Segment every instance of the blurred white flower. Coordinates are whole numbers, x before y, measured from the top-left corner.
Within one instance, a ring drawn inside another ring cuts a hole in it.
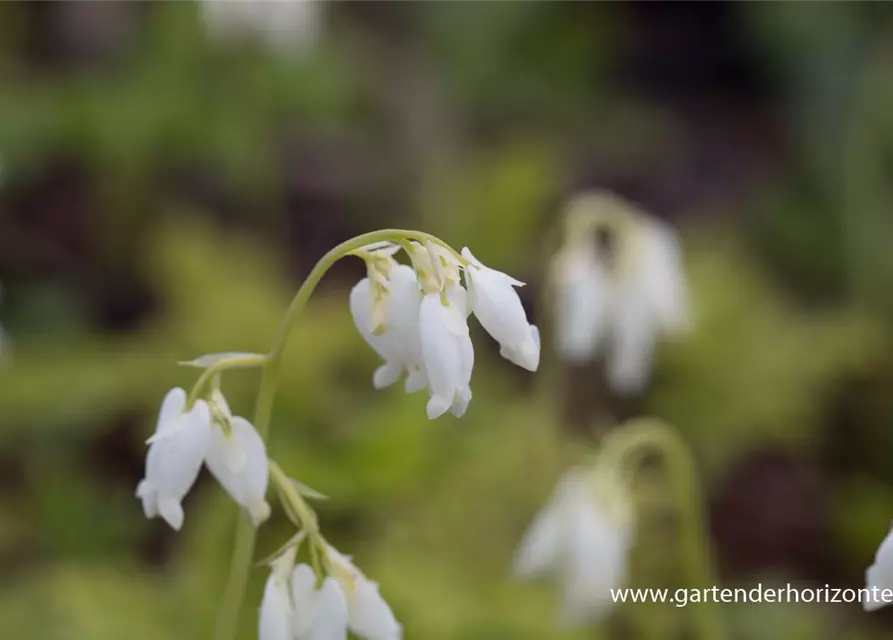
[[[237,504],[244,508],[255,526],[264,522],[270,516],[270,507],[265,498],[269,477],[268,461],[265,444],[252,424],[243,417],[232,416],[224,396],[216,389],[212,396],[212,407],[219,407],[221,415],[215,422],[216,428],[212,429],[205,462],[210,472],[231,496]]]
[[[464,414],[472,397],[470,382],[474,361],[474,351],[467,324],[468,310],[465,289],[458,285],[449,285],[443,293],[427,293],[421,302],[419,324],[423,360],[429,383],[429,401],[427,405],[428,419],[434,419],[449,411],[459,418]]]
[[[522,539],[515,556],[515,573],[522,578],[551,575],[563,586],[562,622],[569,625],[598,620],[603,617],[613,604],[611,589],[622,588],[626,579],[629,555],[634,536],[630,501],[619,480],[605,473],[572,469],[561,478],[547,504],[537,515]]]
[[[286,551],[271,564],[271,572],[266,583],[258,620],[258,640],[292,640],[292,626],[293,606],[290,583],[296,550],[294,546]]]
[[[616,392],[626,395],[640,393],[648,381],[655,342],[661,334],[676,335],[689,329],[688,294],[676,234],[665,224],[632,208],[616,198],[599,194],[584,196],[571,204],[565,243],[553,259],[550,270],[550,280],[554,295],[555,343],[560,357],[571,363],[587,363],[602,353],[605,357],[609,383]]]
[[[487,267],[474,257],[467,247],[462,250],[462,257],[471,264],[465,270],[469,307],[489,334],[501,345],[500,354],[515,364],[533,372],[538,368],[540,353],[540,341],[537,327],[529,323],[519,297],[514,288],[525,284],[501,272]]]
[[[876,554],[875,561],[866,571],[866,582],[867,594],[862,603],[865,611],[874,611],[888,604],[881,597],[882,590],[893,590],[893,530],[891,530],[882,542]]]
[[[202,18],[211,36],[224,40],[236,40],[244,38],[258,38],[284,54],[309,51],[317,42],[321,28],[324,9],[322,1],[312,0],[201,0]]]
[[[203,401],[197,400],[189,412],[185,411],[187,395],[183,388],[174,388],[168,392],[162,403],[154,435],[150,439],[149,449],[147,453],[145,477],[138,485],[136,494],[142,501],[144,512],[147,518],[162,517],[173,529],[178,530],[182,527],[184,516],[181,502],[196,480],[207,450],[211,432],[211,420],[208,405]]]
[[[329,545],[327,551],[333,576],[338,582],[346,598],[348,613],[348,624],[351,631],[364,640],[400,640],[402,636],[402,627],[397,621],[390,607],[380,594],[377,583],[370,580],[352,563],[351,558],[343,555]]]
[[[293,569],[291,581],[292,611],[292,637],[296,640],[343,640],[347,639],[348,617],[347,603],[343,592],[335,579],[331,577],[326,578],[320,588],[316,589],[316,577],[309,565],[301,564]]]
[[[237,503],[245,509],[256,527],[269,517],[270,508],[265,499],[268,482],[268,462],[265,445],[254,427],[245,418],[233,417],[223,395],[217,390],[213,391],[211,404],[198,399],[190,410],[186,411],[187,393],[181,388],[174,388],[164,397],[154,435],[148,440],[145,477],[138,485],[136,494],[142,501],[146,518],[161,516],[175,531],[181,529],[184,518],[181,502],[193,485],[204,462],[212,474]]]

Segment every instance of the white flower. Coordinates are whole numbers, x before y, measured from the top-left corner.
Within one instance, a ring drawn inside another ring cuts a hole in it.
[[[292,626],[293,606],[290,588],[290,582],[296,549],[292,547],[272,563],[270,575],[266,583],[258,620],[258,634],[259,640],[292,640]]]
[[[293,610],[291,627],[293,636],[296,640],[345,640],[347,636],[348,615],[347,604],[343,592],[335,579],[330,577],[325,579],[320,589],[315,589],[316,578],[311,568],[306,564],[299,564],[292,572],[291,585]]]
[[[554,297],[556,349],[563,360],[574,363],[585,363],[604,353],[609,383],[616,392],[626,395],[639,393],[647,383],[656,340],[662,334],[677,334],[689,329],[688,296],[676,234],[663,223],[632,209],[616,200],[601,195],[581,199],[569,218],[568,239],[553,261],[550,274]]]
[[[394,265],[390,270],[387,280],[388,291],[384,314],[385,330],[381,335],[374,335],[370,329],[373,304],[370,281],[368,277],[361,280],[351,291],[349,302],[351,314],[358,329],[365,340],[385,362],[373,375],[373,385],[378,389],[390,386],[404,373],[408,373],[405,385],[406,391],[411,393],[427,386],[427,379],[421,359],[421,343],[418,328],[419,311],[421,294],[415,272],[411,267],[404,265]]]
[[[222,486],[240,506],[244,508],[256,527],[270,516],[270,507],[265,498],[269,477],[268,459],[265,445],[259,434],[249,421],[239,416],[233,417],[223,395],[215,389],[212,404],[221,409],[221,419],[226,425],[216,424],[216,428],[212,429],[205,462],[209,470]]]
[[[252,425],[242,417],[233,417],[223,395],[217,389],[213,392],[210,406],[203,400],[197,400],[190,411],[185,411],[187,395],[183,389],[175,388],[168,393],[163,401],[154,435],[150,438],[146,462],[146,476],[138,485],[136,494],[142,501],[146,517],[153,518],[159,515],[175,530],[181,529],[184,518],[181,502],[194,483],[204,462],[212,474],[237,503],[245,509],[256,527],[270,516],[270,508],[265,499],[268,482],[268,461],[264,443]]]
[[[528,322],[521,301],[514,288],[525,284],[502,272],[486,267],[472,255],[467,247],[462,250],[462,257],[471,264],[465,270],[469,307],[489,334],[501,345],[500,354],[515,364],[533,372],[538,368],[540,354],[540,339],[537,327]]]
[[[256,37],[265,41],[275,48],[285,53],[295,50],[306,51],[314,45],[318,37],[322,15],[321,3],[311,0],[204,0],[201,4],[203,18],[207,28],[214,37],[233,40],[243,37]]]
[[[890,603],[882,600],[882,592],[886,590],[893,590],[893,531],[890,531],[882,542],[876,554],[875,561],[866,571],[866,584],[867,592],[862,604],[865,611],[874,611]]]
[[[348,612],[349,627],[352,632],[364,640],[400,640],[402,636],[402,627],[397,621],[390,607],[380,594],[377,583],[370,580],[354,565],[349,557],[344,556],[329,545],[326,552],[333,570],[333,575],[339,583],[346,597]]]
[[[523,578],[548,574],[553,575],[562,583],[564,598],[562,621],[568,624],[599,620],[612,605],[611,590],[622,587],[626,578],[629,553],[633,539],[628,499],[615,478],[574,469],[570,471],[561,479],[548,503],[536,517],[523,538],[516,553],[515,573]]]
[[[474,352],[467,324],[468,311],[465,291],[460,285],[449,285],[443,293],[429,293],[424,296],[420,306],[419,323],[423,361],[428,378],[430,398],[426,408],[429,419],[436,419],[448,410],[458,417],[463,416],[472,396],[470,382],[474,361]]]
[[[210,410],[204,401],[197,400],[189,412],[185,411],[187,396],[182,388],[173,388],[164,398],[160,411],[155,432],[150,442],[146,460],[146,476],[138,485],[136,495],[141,499],[146,517],[153,518],[160,515],[173,529],[178,530],[182,527],[184,516],[181,502],[196,480],[207,450],[211,432]]]

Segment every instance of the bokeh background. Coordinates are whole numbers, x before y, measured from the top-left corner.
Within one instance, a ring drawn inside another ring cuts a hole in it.
[[[681,230],[696,328],[689,340],[663,348],[640,411],[663,417],[683,431],[698,459],[722,584],[752,588],[757,582],[858,588],[893,515],[893,216],[893,6],[882,3],[295,3],[290,10],[254,4],[254,13],[279,12],[265,26],[244,15],[221,17],[219,2],[7,2],[0,6],[0,320],[7,333],[0,375],[0,637],[27,640],[208,638],[224,583],[236,510],[206,474],[186,501],[186,525],[180,534],[144,517],[134,494],[159,401],[168,388],[195,380],[175,362],[212,351],[264,351],[299,281],[326,250],[352,235],[389,225],[424,229],[529,283],[521,292],[533,320],[547,322],[543,285],[551,238],[566,200],[583,188],[608,188]],[[330,273],[290,342],[270,449],[289,472],[332,498],[318,504],[324,532],[377,581],[412,639],[594,638],[594,632],[558,630],[554,589],[509,580],[512,549],[568,461],[567,393],[548,345],[536,376],[508,365],[478,326],[474,400],[464,419],[425,420],[423,396],[370,388],[376,360],[351,324],[346,297],[363,266],[346,260]],[[865,614],[858,605],[740,604],[722,608],[732,638],[893,638],[892,612]],[[690,638],[690,608],[621,606],[610,637]],[[673,535],[657,523],[641,528],[638,554],[653,561],[631,581],[636,587],[674,584]],[[251,416],[256,373],[228,374],[224,388],[237,412]],[[292,534],[279,512],[259,534],[259,558]],[[242,637],[251,639],[265,570],[254,570]]]

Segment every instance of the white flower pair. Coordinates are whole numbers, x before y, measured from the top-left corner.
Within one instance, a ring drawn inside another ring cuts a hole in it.
[[[427,407],[428,418],[434,419],[449,411],[458,417],[463,416],[472,397],[470,383],[474,361],[474,348],[470,337],[467,319],[472,311],[484,327],[501,345],[501,355],[513,363],[534,372],[539,365],[540,341],[537,328],[529,323],[515,288],[524,284],[503,273],[483,266],[466,247],[462,252],[463,264],[448,250],[432,244],[424,246],[412,242],[410,257],[414,266],[397,264],[390,256],[400,248],[384,248],[386,258],[382,258],[382,248],[360,255],[366,259],[371,273],[353,288],[350,295],[350,308],[354,321],[363,337],[385,362],[372,376],[375,388],[390,386],[406,373],[405,389],[408,394],[428,387],[430,397]],[[465,288],[459,280],[462,270],[465,275]]]
[[[272,563],[271,573],[267,581],[259,615],[259,640],[346,640],[348,629],[363,640],[401,640],[402,628],[378,590],[378,585],[367,579],[351,561],[330,546],[326,545],[326,564],[331,572],[318,589],[314,571],[306,564],[293,565],[297,548],[291,548]]]
[[[570,363],[587,363],[600,354],[605,356],[609,383],[616,392],[627,395],[640,392],[649,378],[654,345],[659,334],[684,332],[688,326],[688,299],[678,240],[673,230],[661,222],[635,210],[615,198],[599,194],[581,197],[571,205],[564,245],[552,261],[550,279],[554,303],[556,349],[560,357]]]
[[[145,477],[138,485],[136,494],[142,501],[146,518],[161,517],[175,530],[180,530],[185,519],[181,502],[193,485],[204,462],[212,474],[240,506],[245,509],[256,527],[270,516],[270,508],[265,499],[268,482],[268,462],[264,443],[250,422],[241,417],[232,416],[223,395],[215,389],[210,405],[203,400],[196,400],[192,407],[187,409],[187,394],[181,387],[168,391],[162,403],[154,435],[149,439]]]
[[[537,515],[525,534],[516,552],[515,571],[518,576],[528,578],[546,575],[556,577],[563,587],[563,608],[561,619],[564,624],[571,625],[600,620],[613,605],[611,590],[623,587],[627,576],[628,560],[634,537],[629,499],[619,480],[607,473],[573,469],[561,478],[547,504]]]

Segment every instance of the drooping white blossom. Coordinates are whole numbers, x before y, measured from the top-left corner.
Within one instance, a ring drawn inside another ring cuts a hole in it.
[[[173,388],[165,397],[162,403],[154,435],[150,439],[149,449],[147,453],[145,477],[138,485],[136,495],[141,499],[146,517],[151,518],[161,516],[175,531],[181,528],[185,517],[181,504],[183,499],[195,482],[206,454],[211,434],[211,421],[209,407],[203,400],[197,400],[191,409],[186,411],[187,394],[182,388]]]
[[[373,385],[378,389],[389,386],[398,380],[404,373],[408,374],[405,384],[406,391],[410,393],[428,386],[421,356],[421,343],[418,328],[419,311],[421,300],[421,294],[415,272],[411,267],[404,265],[395,265],[390,268],[387,283],[388,290],[384,313],[385,329],[380,335],[374,335],[371,330],[372,296],[369,277],[364,278],[352,289],[349,301],[350,310],[355,323],[362,336],[384,361],[383,365],[376,370],[373,376]]]
[[[265,498],[269,477],[269,469],[266,447],[258,432],[250,422],[242,417],[232,415],[222,393],[214,391],[212,405],[221,408],[221,418],[226,424],[216,423],[212,429],[205,461],[210,472],[231,496],[237,504],[244,508],[255,526],[264,522],[270,515],[270,507]]]
[[[271,564],[271,572],[266,583],[258,620],[258,640],[292,640],[292,619],[294,611],[290,584],[296,549],[292,548],[287,550]]]
[[[192,408],[186,411],[187,395],[182,388],[174,388],[167,394],[162,404],[155,432],[148,442],[145,477],[138,485],[136,494],[142,501],[145,515],[150,518],[161,516],[176,531],[182,527],[184,516],[181,502],[193,485],[204,462],[212,474],[237,503],[245,509],[255,526],[269,518],[270,508],[265,499],[268,482],[268,464],[265,445],[254,427],[245,418],[233,417],[223,395],[217,389],[212,393],[210,406],[205,400],[196,400]]]
[[[349,630],[364,640],[402,640],[402,627],[397,621],[390,607],[380,594],[378,584],[368,579],[353,563],[350,558],[341,554],[330,545],[326,551],[333,570],[333,575],[341,587],[347,601]]]
[[[620,394],[629,395],[641,392],[649,379],[654,348],[660,335],[674,335],[686,331],[689,325],[687,289],[676,234],[665,224],[612,197],[596,195],[583,197],[572,204],[565,243],[552,261],[550,276],[554,304],[555,344],[560,357],[569,363],[586,363],[600,355],[605,356],[607,376],[611,387]]]
[[[500,354],[515,364],[531,371],[537,371],[540,355],[540,339],[537,327],[529,323],[520,299],[514,288],[525,284],[501,272],[487,267],[474,257],[467,247],[462,250],[462,255],[470,264],[465,270],[466,280],[468,287],[468,306],[487,331],[501,346]]]
[[[612,605],[611,589],[622,588],[626,578],[629,554],[633,541],[633,532],[628,499],[617,481],[608,476],[594,476],[592,472],[574,469],[564,475],[544,508],[537,515],[522,539],[515,556],[515,573],[521,577],[551,576],[560,583],[563,593],[562,622],[572,625],[601,619]]]
[[[206,27],[212,36],[224,40],[237,40],[243,38],[255,38],[268,43],[283,54],[310,51],[319,37],[323,10],[322,3],[312,0],[203,0],[201,4],[202,16]]]
[[[428,419],[434,419],[449,411],[458,417],[463,416],[472,397],[470,382],[474,361],[474,352],[467,323],[468,310],[465,289],[457,285],[451,285],[442,293],[427,293],[421,302],[419,322],[423,360],[429,383],[429,401],[427,405]]]
[[[888,602],[884,601],[883,590],[893,590],[893,530],[891,530],[883,540],[877,551],[874,563],[866,571],[866,592],[862,600],[863,608],[867,611],[875,611],[890,603],[888,598]]]
[[[336,580],[331,577],[326,578],[320,588],[316,589],[316,577],[308,564],[300,564],[294,568],[291,579],[292,601],[292,635],[295,640],[343,640],[347,639],[348,619],[347,602],[341,588]]]

